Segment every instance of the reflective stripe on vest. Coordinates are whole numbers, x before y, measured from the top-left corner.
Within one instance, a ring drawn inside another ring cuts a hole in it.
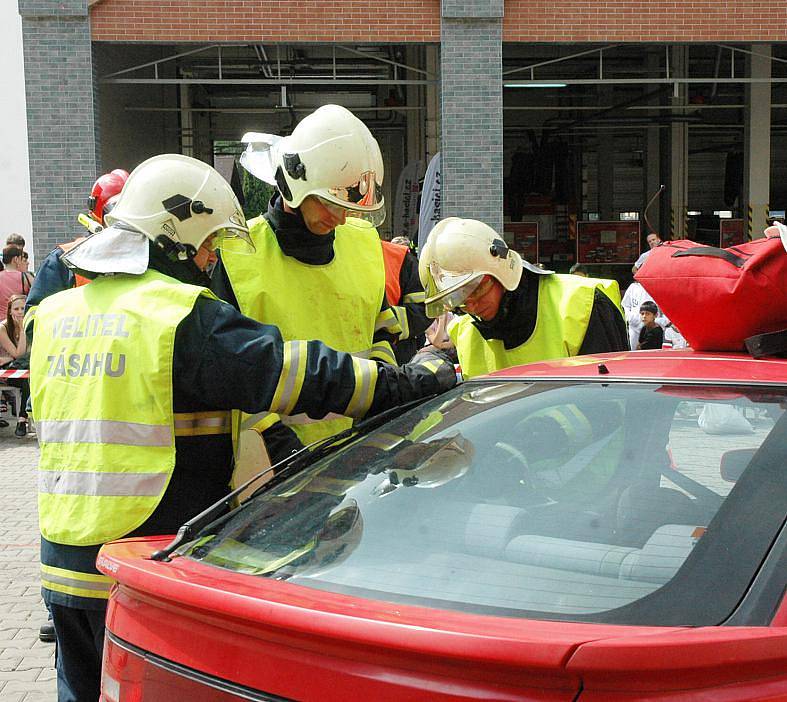
[[[250,255],[230,239],[222,243],[222,259],[242,313],[264,323],[277,325],[284,340],[297,344],[299,339],[318,339],[335,349],[356,355],[371,354],[393,361],[390,345],[373,350],[373,336],[385,293],[385,279],[382,249],[376,229],[355,225],[352,218],[335,230],[334,259],[326,265],[304,264],[283,253],[266,219],[259,216],[248,223],[256,251]],[[296,404],[305,376],[306,348],[304,344],[288,351],[285,344],[285,365],[270,408],[274,413],[289,414]],[[351,425],[351,418],[293,424],[293,429],[304,444],[334,434]],[[355,414],[366,403],[366,388],[357,388],[346,414]],[[246,427],[248,415],[243,415],[238,423]]]
[[[127,496],[154,497],[162,494],[169,480],[169,473],[133,473],[127,472],[119,473],[72,471],[66,470],[60,471],[38,471],[38,488],[40,493],[56,495],[113,496]]]
[[[172,431],[170,425],[147,425],[138,423],[107,420],[85,419],[87,420],[39,420],[36,425],[39,441],[51,443],[84,443],[117,444],[133,446],[169,446],[172,442]]]
[[[41,573],[41,584],[43,588],[52,591],[74,596],[98,599],[108,599],[114,580],[99,574],[91,574],[54,567],[42,564],[40,569]]]
[[[123,275],[100,277],[87,286],[52,295],[42,302],[34,319],[35,339],[31,354],[31,391],[36,413],[41,449],[39,468],[39,516],[42,535],[54,543],[79,546],[94,545],[124,536],[145,522],[160,502],[174,469],[176,428],[172,404],[172,370],[175,330],[202,294],[211,295],[205,289],[184,284],[151,270],[140,276]],[[182,414],[180,431],[224,430],[226,412]]]
[[[478,331],[469,315],[457,316],[448,327],[448,334],[456,347],[464,378],[469,378],[512,366],[532,362],[572,356],[578,353],[584,339],[593,306],[595,290],[600,288],[620,308],[620,295],[616,281],[612,281],[567,275],[554,274],[539,276],[539,293],[537,318],[534,331],[527,341],[514,349],[506,350],[502,341],[497,339],[485,340]]]

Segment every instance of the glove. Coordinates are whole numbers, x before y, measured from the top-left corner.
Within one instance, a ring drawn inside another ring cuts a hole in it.
[[[425,369],[431,373],[437,382],[437,392],[444,392],[454,387],[457,383],[457,377],[453,362],[446,354],[436,351],[429,351],[415,355],[411,362],[402,366],[403,370],[409,366]]]

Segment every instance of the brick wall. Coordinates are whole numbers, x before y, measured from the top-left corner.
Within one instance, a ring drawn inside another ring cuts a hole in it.
[[[58,243],[69,240],[81,229],[76,221],[77,213],[83,209],[96,173],[96,141],[94,133],[94,99],[90,32],[86,0],[47,2],[40,0],[19,0],[19,10],[21,14],[25,73],[29,156],[35,258],[39,261]]]
[[[500,232],[503,218],[502,66],[501,20],[472,17],[463,18],[443,17],[441,57],[442,145],[441,167],[442,215],[466,217],[482,220]],[[472,13],[474,8],[470,7],[465,10]],[[465,5],[473,5],[465,0]]]
[[[340,3],[321,0],[181,0],[165,2],[158,0],[100,0],[90,10],[93,40],[114,41],[251,41],[284,42],[309,41],[320,42],[347,41],[370,42],[434,42],[440,39],[440,0],[344,0]]]
[[[688,2],[668,0],[573,0],[505,0],[504,41],[601,42],[693,42],[736,41],[783,41],[785,24],[787,20],[787,5],[781,0],[738,0],[734,2],[723,2],[719,0],[695,0]]]
[[[320,0],[281,1],[263,0],[99,0],[91,9],[93,39],[113,41],[292,41],[432,42],[440,40],[440,0],[347,0],[337,3]],[[716,0],[695,0],[691,2],[624,0],[505,0],[503,40],[567,42],[605,41],[782,41],[787,15],[787,5],[780,0],[739,0],[733,3]],[[443,14],[447,17],[494,17],[503,0],[478,3],[473,0],[443,0]],[[24,0],[45,8],[78,5],[86,0]]]

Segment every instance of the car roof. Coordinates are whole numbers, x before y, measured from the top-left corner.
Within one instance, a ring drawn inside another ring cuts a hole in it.
[[[603,354],[558,359],[516,366],[490,374],[484,378],[549,379],[589,379],[611,382],[618,380],[654,380],[727,384],[739,384],[787,385],[787,359],[776,358],[756,359],[744,353],[716,352],[701,352],[685,349],[677,350],[635,351]]]

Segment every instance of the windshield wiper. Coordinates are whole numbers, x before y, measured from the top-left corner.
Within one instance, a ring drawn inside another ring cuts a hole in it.
[[[321,458],[339,443],[352,436],[360,436],[373,430],[393,418],[422,403],[436,396],[430,395],[389,409],[366,419],[334,435],[320,439],[303,447],[284,459],[260,472],[218,501],[182,525],[178,530],[175,538],[164,548],[151,554],[151,560],[168,562],[172,553],[182,545],[192,540],[226,510],[230,508],[234,499],[259,480],[283,467],[282,476],[289,475]]]

